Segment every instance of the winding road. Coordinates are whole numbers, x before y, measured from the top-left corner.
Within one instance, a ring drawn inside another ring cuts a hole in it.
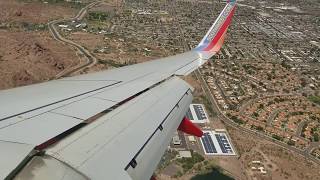
[[[86,62],[83,64],[80,63],[79,65],[69,68],[71,69],[66,69],[61,72],[55,76],[55,79],[60,79],[58,78],[69,76],[73,73],[83,70],[85,68],[90,67],[96,64],[97,60],[86,48],[70,40],[64,38],[59,32],[56,27],[57,24],[69,21],[74,21],[72,20],[81,21],[87,12],[87,10],[100,3],[102,2],[100,1],[96,1],[94,2],[89,4],[80,10],[76,16],[70,19],[55,20],[48,23],[48,27],[50,32],[54,39],[58,41],[66,44],[74,48],[79,52],[84,55],[85,59],[86,57]]]

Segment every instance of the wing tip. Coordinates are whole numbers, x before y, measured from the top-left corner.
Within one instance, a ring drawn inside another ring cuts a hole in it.
[[[236,0],[227,0],[227,4],[218,17],[207,33],[202,40],[195,49],[195,50],[200,52],[204,52],[210,56],[210,57],[215,54],[219,51],[223,44],[226,33],[228,28],[231,23],[232,18],[234,14],[235,8],[235,4]]]

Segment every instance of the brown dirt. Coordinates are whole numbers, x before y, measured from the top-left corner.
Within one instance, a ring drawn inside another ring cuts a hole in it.
[[[113,1],[103,2],[98,5],[97,5],[90,9],[90,11],[98,11],[107,12],[105,11],[111,12],[116,11],[118,7],[119,6],[121,5],[121,1],[119,0],[111,0]]]
[[[75,15],[78,10],[67,6],[63,6],[60,4],[45,4],[40,1],[8,0],[0,0],[0,25],[3,27],[0,31],[0,89],[5,89],[39,82],[54,78],[54,76],[67,67],[75,65],[79,62],[74,50],[65,45],[54,40],[47,30],[33,31],[27,31],[19,25],[23,23],[34,24],[45,24],[53,19],[67,18]]]
[[[68,8],[63,6],[51,4],[44,4],[43,2],[39,2],[10,0],[0,0],[0,23],[6,23],[14,21],[17,22],[41,23],[46,23],[50,20],[62,18],[72,17],[73,16],[77,13],[77,9]]]
[[[272,143],[244,133],[242,133],[238,130],[234,129],[229,129],[228,131],[233,141],[233,143],[236,147],[241,156],[240,159],[242,166],[246,168],[247,175],[250,175],[250,179],[284,179],[297,180],[301,179],[312,180],[316,180],[320,175],[320,166],[309,161],[297,154],[282,148]],[[251,167],[250,162],[254,160],[259,160],[264,162],[267,171],[267,175],[262,175],[258,173],[251,173],[250,169]]]
[[[1,29],[0,34],[0,75],[1,79],[0,84],[0,89],[5,89],[47,80],[53,78],[58,73],[64,69],[77,63],[77,57],[72,49],[52,39],[49,32],[9,32]]]
[[[92,51],[97,47],[103,45],[103,35],[98,35],[90,33],[82,32],[76,32],[72,33],[67,37],[68,39],[73,41],[85,47],[91,51]]]
[[[74,32],[67,35],[66,38],[87,48],[97,59],[103,61],[113,61],[119,64],[132,64],[139,63],[160,58],[160,57],[164,57],[167,55],[163,55],[161,50],[154,47],[150,47],[152,51],[149,56],[145,56],[143,51],[136,52],[129,50],[132,48],[141,49],[142,46],[138,42],[132,43],[133,42],[127,43],[122,41],[116,38],[104,38],[104,35],[85,32]],[[89,68],[86,68],[83,72],[87,73],[112,68],[111,65],[102,64],[98,62],[97,64]],[[109,52],[98,52],[98,50],[104,48]]]

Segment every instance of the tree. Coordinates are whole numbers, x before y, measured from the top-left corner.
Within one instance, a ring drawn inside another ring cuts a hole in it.
[[[265,108],[264,107],[264,105],[263,104],[259,104],[258,108],[261,109]]]
[[[239,124],[244,124],[244,121],[235,116],[231,116],[231,119],[235,122]]]
[[[257,125],[256,130],[261,131],[265,130],[264,129],[263,127],[259,126],[258,127]]]
[[[320,105],[320,97],[318,96],[309,96],[308,99],[314,103]]]
[[[251,84],[251,87],[254,89],[258,87],[254,84]]]
[[[282,61],[281,66],[287,69],[288,69],[290,68],[290,64],[289,66],[286,61]]]
[[[307,83],[305,79],[301,79],[301,86],[304,87],[308,84]]]
[[[290,139],[287,143],[288,145],[293,146],[295,145],[295,141],[294,141]]]
[[[316,132],[313,136],[315,142],[318,142],[319,140],[319,134],[317,133]]]
[[[273,138],[277,140],[282,141],[283,139],[283,137],[278,136],[280,135],[273,134],[272,137]]]

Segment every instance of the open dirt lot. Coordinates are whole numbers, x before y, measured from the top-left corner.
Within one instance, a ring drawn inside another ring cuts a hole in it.
[[[46,23],[51,20],[62,18],[66,18],[74,16],[78,10],[75,9],[53,4],[45,4],[42,2],[33,1],[11,0],[0,0],[0,23],[20,22],[39,23]]]
[[[58,4],[44,4],[43,2],[35,1],[13,0],[0,0],[0,56],[0,89],[5,89],[30,84],[47,80],[54,78],[56,74],[69,67],[78,64],[79,62],[78,58],[74,51],[67,46],[54,40],[46,27],[46,23],[53,19],[65,18],[74,16],[77,13],[78,9],[72,8]],[[33,29],[33,27],[38,27],[41,23],[41,29]]]
[[[269,142],[247,134],[239,132],[239,130],[233,129],[229,129],[229,133],[233,141],[233,143],[236,147],[240,154],[240,159],[242,166],[246,169],[247,177],[253,180],[258,179],[263,179],[267,180],[276,179],[284,179],[297,180],[301,179],[310,180],[317,180],[320,176],[320,166],[311,162],[296,154],[282,148],[274,144]],[[267,172],[267,175],[262,175],[258,172],[254,172],[251,170],[252,164],[249,164],[253,161],[257,161],[261,161]]]
[[[4,89],[48,80],[54,77],[57,73],[70,66],[76,65],[78,57],[76,55],[73,50],[52,39],[49,32],[9,32],[1,30],[0,33],[0,75],[1,79],[0,84],[0,89]]]

